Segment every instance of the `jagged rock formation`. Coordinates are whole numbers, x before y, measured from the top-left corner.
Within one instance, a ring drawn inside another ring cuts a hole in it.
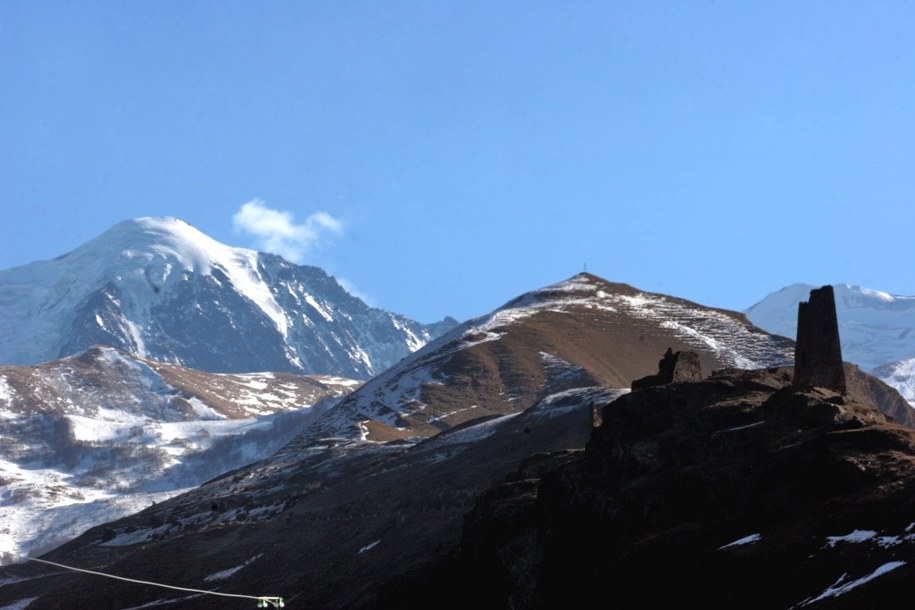
[[[795,352],[795,364],[794,383],[799,387],[822,387],[844,393],[846,389],[834,295],[832,286],[827,285],[810,291],[810,301],[798,303],[797,338]]]
[[[669,347],[658,364],[659,370],[658,374],[641,378],[633,381],[631,386],[632,390],[637,390],[655,386],[666,385],[672,383],[698,381],[702,379],[701,363],[697,353],[690,351],[682,351],[674,352]]]

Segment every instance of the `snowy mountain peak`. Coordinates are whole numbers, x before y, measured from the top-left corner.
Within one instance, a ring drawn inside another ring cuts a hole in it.
[[[171,271],[185,271],[208,275],[214,265],[229,270],[237,264],[249,261],[257,256],[253,251],[229,247],[214,240],[186,222],[176,218],[166,217],[161,218],[145,217],[123,221],[80,247],[51,261],[42,261],[12,270],[17,271],[32,268],[60,269],[73,274],[109,277],[125,271],[125,267],[147,267],[157,260],[161,261],[157,266],[165,271],[165,277],[153,278],[164,282]]]
[[[270,370],[338,375],[364,379],[384,369],[453,325],[453,321],[428,326],[369,306],[347,292],[331,277],[318,268],[295,265],[276,256],[221,244],[180,219],[147,217],[124,221],[80,247],[53,260],[37,262],[0,272],[0,363],[33,364],[80,352],[96,344],[107,344],[137,355],[216,372],[233,372]]]
[[[882,291],[851,284],[833,284],[840,327],[844,317],[855,324],[871,322],[863,312],[893,311],[901,313],[910,311],[915,321],[915,297],[895,295]],[[755,323],[765,329],[789,337],[795,337],[797,304],[808,299],[810,291],[818,287],[809,284],[797,283],[778,290],[746,310],[745,314]]]
[[[209,237],[185,221],[171,217],[144,217],[122,222],[73,253],[81,260],[86,258],[101,259],[108,256],[113,264],[104,275],[109,280],[116,278],[123,281],[132,274],[137,282],[148,284],[140,289],[151,289],[156,296],[168,284],[182,281],[187,273],[210,276],[215,268],[221,271],[237,291],[257,305],[270,319],[281,334],[286,337],[287,322],[284,312],[273,297],[257,268],[258,255],[255,251],[227,246]]]
[[[234,251],[239,250],[217,242],[183,220],[171,217],[143,217],[122,222],[83,247],[113,254],[119,252],[122,257],[148,259],[158,256],[177,263],[181,270],[191,271],[208,274],[213,265],[231,266]],[[250,251],[242,251],[246,254],[255,255]]]

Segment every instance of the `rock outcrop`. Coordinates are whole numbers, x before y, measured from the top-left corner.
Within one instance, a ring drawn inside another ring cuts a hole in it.
[[[846,393],[846,381],[843,367],[834,293],[832,286],[828,285],[811,291],[809,301],[799,303],[798,310],[797,338],[795,352],[795,365],[794,384],[799,387],[822,387],[842,393]]]
[[[697,353],[690,351],[681,351],[673,352],[672,348],[668,348],[666,352],[658,364],[659,370],[658,374],[634,380],[631,385],[632,390],[637,390],[649,387],[666,385],[671,383],[699,381],[703,378],[700,359]]]

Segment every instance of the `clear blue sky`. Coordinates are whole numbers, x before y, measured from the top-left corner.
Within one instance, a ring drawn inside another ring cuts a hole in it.
[[[899,294],[915,294],[911,263],[915,218],[915,2],[643,2],[249,2],[57,2],[0,2],[0,269],[60,255],[129,217],[181,216],[219,241],[238,246],[278,249],[343,279],[378,306],[428,322],[448,314],[463,319],[487,312],[520,293],[588,270],[603,277],[721,307],[742,309],[788,283],[854,283]]]

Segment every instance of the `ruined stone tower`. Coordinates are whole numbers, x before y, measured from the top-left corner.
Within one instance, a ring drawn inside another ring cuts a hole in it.
[[[800,387],[816,386],[831,389],[842,393],[846,393],[846,383],[842,359],[833,287],[828,285],[811,291],[809,301],[799,303],[795,357],[794,385]]]

